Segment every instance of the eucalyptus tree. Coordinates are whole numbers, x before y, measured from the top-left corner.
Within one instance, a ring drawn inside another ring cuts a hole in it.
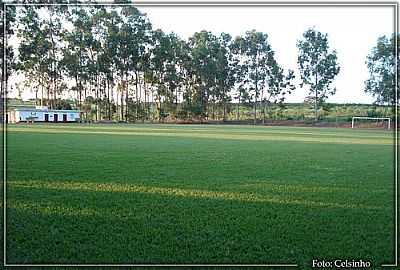
[[[101,81],[104,76],[102,76],[100,61],[100,57],[103,52],[101,41],[101,30],[97,24],[97,21],[94,19],[97,12],[96,8],[92,7],[89,8],[87,13],[88,15],[84,20],[83,28],[84,38],[85,45],[87,49],[88,62],[87,69],[89,89],[94,98],[96,116],[96,120],[100,120],[102,116],[101,113],[101,106],[103,102],[102,98],[104,97],[106,92],[104,87],[105,83]]]
[[[208,107],[210,99],[214,106],[217,95],[216,79],[217,69],[217,54],[219,47],[218,38],[210,32],[204,30],[196,33],[189,39],[189,45],[190,45],[194,71],[195,75],[194,91],[192,99],[196,105],[196,109],[194,112],[197,116],[208,117]]]
[[[303,82],[302,85],[305,84],[309,86],[310,94],[314,96],[315,100],[314,101],[315,121],[318,121],[318,106],[330,95],[335,94],[336,89],[330,87],[340,69],[337,62],[337,54],[335,50],[329,50],[328,36],[314,29],[310,29],[303,33],[303,39],[297,42],[297,46],[299,50],[298,61],[301,78]]]
[[[121,35],[120,31],[122,20],[116,10],[109,10],[102,8],[96,13],[95,18],[98,25],[100,25],[102,30],[100,34],[101,53],[99,57],[99,67],[107,81],[107,86],[111,96],[114,97],[113,92],[114,87],[117,86],[116,97],[116,105],[120,121],[124,119],[124,94],[126,91],[126,84],[120,76],[126,72],[119,66],[120,60],[119,58],[121,53],[120,48]],[[111,104],[109,104],[109,118],[110,116]]]
[[[16,10],[15,6],[3,6],[4,4],[2,0],[0,2],[1,6],[0,15],[1,23],[0,21],[1,35],[4,38],[0,40],[1,48],[1,52],[0,54],[2,63],[1,74],[1,98],[5,98],[6,94],[9,76],[17,69],[15,54],[14,56],[14,48],[10,44],[5,42],[14,34],[16,18]],[[6,55],[3,54],[5,50]],[[3,103],[1,101],[1,106]],[[3,23],[6,22],[6,25]]]
[[[222,105],[223,109],[223,121],[226,121],[227,115],[227,104],[231,101],[231,97],[230,93],[234,86],[236,82],[237,76],[236,78],[237,73],[238,59],[234,55],[234,43],[230,34],[225,33],[221,33],[219,40],[219,44],[216,59],[216,76],[217,96],[219,101]]]
[[[230,49],[232,53],[232,58],[234,62],[233,71],[233,75],[235,80],[236,88],[236,95],[233,97],[237,100],[236,119],[240,121],[240,107],[243,102],[249,99],[249,94],[246,88],[248,81],[248,68],[244,61],[244,57],[242,57],[242,51],[244,51],[244,40],[241,36],[237,36],[231,44]]]
[[[196,82],[196,74],[193,61],[192,51],[190,46],[188,42],[182,40],[180,43],[179,71],[181,82],[180,86],[182,90],[182,108],[179,114],[184,118],[193,117],[193,112],[196,111],[194,106],[193,99]]]
[[[188,81],[188,67],[187,65],[190,61],[188,57],[189,51],[186,43],[182,40],[174,33],[166,34],[159,31],[156,31],[154,36],[156,41],[153,51],[153,57],[152,61],[154,65],[157,76],[155,82],[157,82],[157,92],[160,97],[156,98],[164,103],[164,107],[160,112],[165,116],[169,110],[174,116],[176,118],[178,114],[178,104],[182,93],[184,89],[187,89]],[[182,98],[186,98],[184,94]]]
[[[181,99],[179,99],[186,84],[185,78],[187,65],[185,66],[188,60],[188,53],[185,41],[181,40],[175,33],[168,34],[169,44],[166,56],[166,72],[164,82],[167,86],[167,92],[166,99],[167,103],[171,110],[173,110],[175,118],[177,117],[178,113],[178,104]]]
[[[76,6],[70,6],[68,22],[71,27],[66,27],[67,31],[62,31],[66,13],[55,8],[47,10],[40,18],[36,9],[25,8],[22,14],[23,25],[20,30],[21,42],[20,52],[22,69],[47,91],[47,100],[56,99],[58,92],[65,91],[65,84],[61,84],[62,76],[71,77],[70,89],[76,92],[77,106],[89,109],[96,104],[96,119],[100,120],[104,111],[108,119],[112,119],[115,108],[120,120],[143,119],[148,117],[150,104],[156,103],[159,122],[170,113],[176,117],[179,115],[204,118],[209,116],[216,120],[223,108],[223,120],[227,119],[228,104],[231,100],[231,92],[235,86],[239,89],[238,103],[251,101],[254,106],[254,116],[256,121],[257,105],[267,92],[271,90],[271,96],[277,99],[278,94],[272,93],[284,88],[282,69],[273,70],[273,52],[267,41],[267,35],[253,30],[246,33],[246,37],[234,39],[228,34],[223,33],[218,37],[207,31],[196,32],[187,43],[173,33],[167,34],[159,30],[153,31],[147,16],[132,6],[111,7],[99,6],[95,8]],[[278,85],[272,78],[280,80]]]
[[[74,8],[69,19],[73,26],[73,30],[65,34],[64,38],[67,48],[64,52],[62,62],[65,73],[71,78],[75,80],[75,87],[73,88],[77,93],[77,103],[80,109],[82,106],[82,102],[87,96],[82,94],[85,88],[86,90],[85,83],[89,79],[88,70],[89,60],[87,43],[90,35],[87,28],[90,19],[86,10],[82,8]]]
[[[268,74],[266,80],[266,87],[262,94],[263,114],[263,118],[262,123],[264,124],[266,119],[266,115],[267,109],[270,105],[275,104],[282,106],[287,96],[291,94],[295,90],[294,79],[295,78],[294,71],[289,69],[285,72],[277,63],[274,58],[271,58],[271,61],[269,61],[269,67]]]
[[[398,95],[396,98],[396,87],[398,90],[399,84],[395,82],[396,72],[399,74],[399,64],[397,64],[397,72],[396,69],[396,62],[399,63],[399,58],[396,59],[396,40],[397,42],[397,50],[399,49],[400,35],[393,35],[389,38],[385,36],[378,37],[377,43],[368,56],[366,62],[369,72],[369,79],[365,81],[365,92],[372,95],[376,98],[375,103],[380,104],[384,104],[395,105],[398,101]]]
[[[129,84],[128,85],[129,75],[129,66],[128,59],[131,53],[130,48],[130,38],[129,36],[131,31],[130,26],[126,23],[122,22],[118,30],[118,27],[114,37],[116,44],[115,58],[116,62],[115,61],[117,73],[120,79],[121,101],[121,120],[128,121],[128,104],[129,94],[128,90]],[[125,113],[123,113],[124,109],[124,101],[125,103]]]
[[[149,74],[149,78],[151,82],[156,88],[155,92],[156,96],[155,100],[157,104],[158,116],[159,123],[166,115],[166,111],[163,107],[163,103],[169,95],[168,90],[167,84],[165,82],[167,74],[167,70],[169,63],[171,59],[171,41],[168,35],[162,31],[162,30],[158,29],[153,32],[152,37],[152,47],[150,63],[151,65],[151,74]]]
[[[102,6],[97,8],[96,12],[92,13],[92,18],[93,34],[98,41],[99,49],[97,60],[97,64],[98,70],[102,78],[102,83],[106,90],[104,90],[107,96],[105,103],[107,107],[107,118],[111,121],[114,111],[114,107],[118,112],[118,90],[117,93],[116,101],[114,101],[114,89],[117,84],[118,79],[117,72],[117,57],[116,52],[118,44],[118,40],[119,24],[121,23],[121,19],[117,12],[113,12],[106,9],[106,8]],[[119,116],[122,121],[123,116],[123,111],[120,110]],[[122,103],[120,109],[122,110]]]
[[[129,47],[128,68],[132,73],[132,77],[134,77],[135,85],[135,120],[139,118],[139,110],[141,110],[141,99],[142,91],[141,87],[144,80],[144,73],[150,57],[150,52],[152,28],[151,24],[145,14],[141,12],[133,6],[126,6],[122,8],[122,15],[126,18],[126,22],[128,33]]]
[[[50,45],[50,48],[47,53],[50,84],[48,88],[48,95],[50,99],[50,106],[54,108],[56,106],[57,94],[60,94],[63,89],[62,84],[62,77],[60,65],[60,60],[61,62],[64,46],[63,41],[63,36],[65,32],[63,28],[63,23],[68,16],[68,7],[63,5],[46,5],[40,7],[39,10],[43,15],[40,16],[44,34],[45,38]],[[51,3],[54,1],[40,1],[43,3]]]
[[[268,76],[270,62],[273,57],[273,51],[267,39],[268,35],[264,33],[253,30],[251,31],[247,31],[244,37],[238,37],[236,40],[237,46],[241,54],[242,60],[241,66],[242,65],[246,66],[246,75],[242,85],[251,96],[253,100],[254,118],[254,124],[256,124],[257,118],[257,104],[262,92],[266,85],[266,80]]]
[[[21,14],[19,17],[19,21],[18,36],[20,40],[18,65],[18,69],[24,72],[25,76],[35,82],[38,88],[41,87],[41,105],[43,105],[44,95],[45,89],[49,89],[48,84],[48,77],[50,77],[49,62],[48,52],[51,47],[51,45],[42,26],[41,20],[35,8],[31,6],[26,6],[21,10]],[[47,92],[47,101],[50,99],[49,92]]]
[[[42,93],[45,86],[47,95],[47,105],[54,107],[56,103],[57,95],[63,90],[61,70],[59,65],[61,60],[63,42],[62,44],[63,34],[62,23],[66,11],[65,7],[59,6],[51,6],[25,6],[21,8],[20,25],[18,32],[21,42],[19,49],[20,60],[19,67],[28,74],[29,77],[36,77],[42,86]]]

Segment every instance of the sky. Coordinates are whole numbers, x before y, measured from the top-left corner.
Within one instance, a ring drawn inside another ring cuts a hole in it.
[[[276,54],[277,61],[283,68],[295,70],[297,75],[297,56],[298,50],[295,43],[301,38],[304,31],[311,27],[328,34],[330,48],[337,50],[338,60],[341,70],[335,81],[337,91],[335,95],[329,98],[327,102],[348,103],[372,103],[374,99],[364,92],[364,82],[368,77],[368,70],[365,63],[367,56],[375,45],[379,36],[393,34],[393,9],[389,7],[305,7],[273,7],[269,6],[255,7],[173,7],[138,7],[142,12],[146,13],[155,29],[159,28],[166,32],[174,32],[182,38],[186,39],[201,30],[208,30],[218,35],[222,32],[230,33],[232,36],[243,35],[246,31],[254,29],[268,34],[269,41]],[[286,101],[291,102],[302,102],[308,94],[307,89],[298,89]]]
[[[372,6],[366,7],[311,7],[307,6],[295,7],[250,6],[246,7],[240,6],[209,6],[193,7],[171,6],[143,6],[137,8],[146,14],[155,29],[159,28],[168,33],[173,32],[186,40],[196,32],[203,30],[208,30],[218,35],[222,32],[229,33],[234,37],[238,35],[244,35],[246,31],[254,29],[268,34],[268,38],[279,64],[285,69],[294,69],[297,77],[297,89],[287,98],[286,102],[303,102],[308,93],[308,89],[301,89],[298,85],[300,83],[297,62],[298,51],[296,44],[306,30],[313,27],[317,30],[328,34],[329,47],[337,51],[339,65],[341,69],[334,83],[337,90],[336,94],[328,98],[327,102],[342,103],[372,103],[375,99],[364,92],[364,82],[368,77],[368,70],[365,62],[367,56],[375,45],[379,36],[393,34],[393,8],[389,6],[383,7]],[[25,91],[22,98],[32,98],[33,94]],[[15,96],[14,92],[9,96]]]

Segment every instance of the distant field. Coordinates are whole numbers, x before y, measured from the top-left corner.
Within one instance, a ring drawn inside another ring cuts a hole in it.
[[[8,125],[7,143],[7,263],[270,263],[294,263],[303,268],[310,268],[311,259],[332,258],[371,260],[373,266],[394,261],[394,219],[393,138],[391,132],[379,130],[316,128],[191,125]]]

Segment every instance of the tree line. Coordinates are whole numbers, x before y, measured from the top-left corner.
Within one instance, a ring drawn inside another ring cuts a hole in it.
[[[114,6],[101,5],[91,6],[67,5],[27,6],[18,7],[8,6],[4,13],[7,17],[7,37],[17,34],[19,42],[18,48],[7,48],[7,70],[3,69],[2,74],[3,81],[7,82],[9,75],[16,72],[25,75],[24,85],[33,91],[38,105],[45,105],[55,109],[68,105],[62,100],[67,92],[73,96],[75,107],[96,120],[142,121],[153,120],[162,122],[165,118],[178,119],[203,119],[226,120],[228,113],[232,113],[232,103],[236,105],[238,119],[241,105],[252,108],[254,121],[265,121],[268,111],[273,104],[283,105],[285,100],[296,88],[294,70],[284,70],[276,60],[275,53],[269,41],[267,33],[251,30],[241,36],[233,37],[227,33],[217,35],[205,30],[193,34],[188,40],[184,40],[174,33],[166,33],[159,29],[154,29],[147,16],[132,5]],[[298,43],[298,65],[302,87],[307,86],[314,105],[315,119],[318,120],[318,108],[329,96],[335,93],[332,83],[340,70],[336,51],[329,48],[328,36],[313,28],[305,31]],[[376,82],[383,76],[372,76],[383,70],[376,67],[378,57],[373,56],[374,50],[368,58],[368,65],[372,77],[366,83],[366,91],[377,96],[377,102],[393,104],[396,99],[390,89],[390,80],[394,74],[385,77],[385,86]],[[384,54],[392,55],[391,48],[388,44],[389,53]],[[385,44],[390,41],[379,39]]]

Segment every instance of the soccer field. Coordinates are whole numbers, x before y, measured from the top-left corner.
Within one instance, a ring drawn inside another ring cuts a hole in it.
[[[297,264],[302,268],[309,268],[313,259],[356,259],[369,260],[373,266],[394,261],[394,161],[393,133],[381,130],[319,128],[187,125],[35,125],[9,125],[7,131],[7,214],[6,253],[7,263],[188,263]]]

